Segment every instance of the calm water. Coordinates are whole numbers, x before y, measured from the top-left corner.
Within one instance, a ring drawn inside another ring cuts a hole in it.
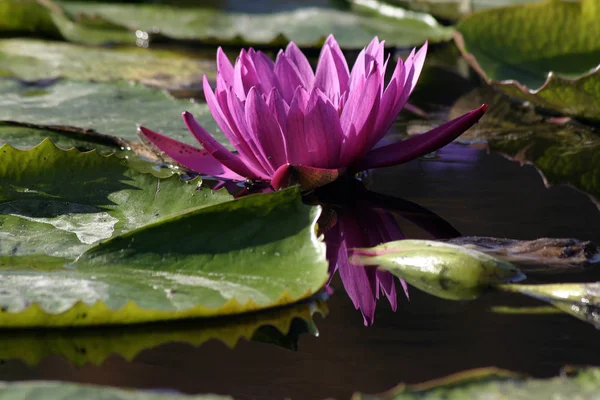
[[[333,283],[337,293],[328,300],[330,312],[326,318],[315,317],[321,336],[302,335],[297,352],[268,344],[242,340],[233,351],[215,339],[199,347],[178,343],[165,344],[139,353],[131,363],[116,355],[111,356],[98,366],[89,364],[77,368],[59,356],[47,356],[38,365],[30,366],[17,359],[7,360],[0,368],[0,380],[54,379],[137,388],[167,388],[190,393],[213,392],[232,395],[240,399],[322,399],[326,397],[348,398],[353,391],[380,392],[400,382],[417,382],[475,367],[496,366],[543,376],[555,375],[564,364],[598,364],[597,356],[600,352],[599,332],[592,326],[566,315],[502,315],[488,312],[492,305],[538,305],[536,301],[517,296],[489,294],[473,302],[452,302],[441,300],[412,289],[410,303],[399,294],[399,310],[394,314],[385,301],[379,301],[374,327],[364,327],[360,313],[355,311],[338,280]],[[573,237],[600,242],[600,212],[587,196],[565,187],[545,188],[537,172],[530,166],[522,167],[499,156],[480,151],[465,160],[431,161],[421,160],[377,172],[371,178],[371,190],[414,201],[442,216],[463,234],[530,239],[541,237]],[[427,237],[418,229],[403,223],[403,228],[408,237]]]

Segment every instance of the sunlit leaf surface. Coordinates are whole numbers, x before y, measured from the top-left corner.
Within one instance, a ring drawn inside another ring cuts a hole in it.
[[[548,0],[544,2],[489,10],[475,13],[464,19],[457,27],[462,36],[456,36],[457,43],[471,64],[489,83],[510,95],[561,113],[592,119],[600,119],[600,103],[596,100],[600,94],[600,43],[597,39],[600,35],[600,26],[597,22],[600,15],[600,3],[596,0],[584,0],[580,2]]]

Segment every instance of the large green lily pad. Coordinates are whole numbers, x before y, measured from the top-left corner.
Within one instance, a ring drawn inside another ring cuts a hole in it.
[[[487,368],[462,372],[443,378],[419,384],[411,385],[402,384],[388,392],[378,395],[355,394],[352,400],[432,400],[443,399],[466,400],[501,399],[521,400],[530,399],[580,399],[595,400],[600,399],[600,368],[585,368],[572,375],[565,374],[551,379],[535,379],[523,377],[509,371]]]
[[[198,144],[186,128],[180,116],[183,111],[190,111],[204,127],[223,143],[231,146],[224,136],[220,134],[206,104],[175,99],[164,91],[124,82],[100,83],[76,81],[60,81],[45,87],[26,85],[12,79],[0,79],[0,121],[6,120],[48,125],[64,125],[87,129],[92,129],[99,133],[111,135],[137,142],[136,124],[140,124],[192,145]]]
[[[214,61],[202,61],[173,51],[161,50],[151,50],[140,48],[97,48],[66,43],[26,39],[0,39],[0,75],[11,76],[30,81],[61,77],[76,80],[85,80],[104,81],[119,80],[134,81],[167,89],[200,88],[204,73],[212,79],[216,74],[216,67]]]
[[[451,109],[450,115],[451,119],[460,115],[471,107],[484,102],[489,104],[488,112],[478,123],[461,136],[461,140],[469,142],[486,142],[490,149],[504,154],[521,163],[529,163],[535,166],[543,176],[545,184],[568,184],[590,195],[595,202],[600,201],[600,136],[592,129],[580,124],[572,123],[553,123],[536,114],[529,108],[520,106],[504,99],[502,95],[485,88],[480,88],[460,98]]]
[[[170,393],[163,393],[148,391],[141,391],[127,390],[98,386],[63,382],[39,381],[38,382],[0,383],[0,400],[15,400],[19,399],[38,400],[100,399],[121,400],[170,400],[174,399],[189,400],[234,400],[229,396],[223,396],[210,394],[194,395],[181,395]]]
[[[176,175],[165,180],[130,169],[125,161],[112,156],[60,150],[47,140],[32,150],[22,151],[6,145],[0,148],[0,225],[1,229],[0,262],[0,326],[59,326],[131,323],[237,313],[291,303],[311,295],[323,285],[328,276],[323,244],[316,237],[315,226],[319,208],[302,205],[299,189],[292,189],[268,195],[256,195],[232,201],[224,190],[217,192],[197,187],[197,182],[183,183]],[[222,202],[223,207],[210,206]]]
[[[144,32],[157,32],[172,39],[195,40],[218,44],[258,44],[285,45],[289,39],[301,46],[318,46],[332,32],[343,48],[362,48],[377,34],[391,45],[406,46],[419,44],[428,39],[432,41],[449,40],[452,30],[440,25],[430,15],[402,10],[389,5],[384,14],[380,7],[358,7],[355,11],[337,7],[334,2],[321,1],[317,2],[294,1],[282,3],[275,1],[268,2],[258,10],[249,11],[247,2],[240,1],[230,2],[222,8],[173,6],[169,4],[130,4],[91,2],[56,2],[75,18],[97,18]],[[370,5],[378,2],[366,2]]]
[[[600,26],[597,22],[600,15],[600,2],[596,0],[584,0],[578,2],[555,0],[548,0],[544,2],[496,9],[473,13],[458,24],[457,29],[459,33],[455,37],[457,44],[472,66],[491,84],[512,96],[561,113],[592,119],[600,119],[600,103],[596,100],[600,94],[600,43],[597,39],[600,35]]]
[[[230,200],[231,196],[224,190],[214,192],[209,189],[198,189],[197,184],[201,181],[182,182],[177,175],[163,180],[150,173],[141,173],[129,167],[127,160],[112,156],[106,157],[95,152],[81,152],[75,149],[65,151],[57,148],[47,139],[38,146],[25,152],[7,145],[0,147],[0,228],[1,233],[0,256],[22,256],[43,255],[69,259],[73,259],[99,240],[106,239],[189,209],[212,205]],[[39,258],[33,265],[53,263],[52,259],[45,261]]]
[[[231,349],[242,339],[271,343],[291,349],[295,349],[299,335],[303,333],[319,334],[312,314],[317,313],[324,317],[328,312],[324,301],[305,302],[292,306],[232,317],[208,320],[173,322],[166,324],[114,327],[77,329],[23,330],[16,332],[12,330],[0,331],[0,360],[19,359],[32,366],[39,364],[45,358],[51,356],[61,356],[78,367],[89,363],[100,366],[110,355],[117,355],[129,361],[133,360],[140,352],[169,343],[183,343],[198,347],[211,340],[218,340]],[[292,329],[293,322],[302,326],[305,330]]]
[[[447,20],[456,20],[470,12],[524,3],[532,3],[540,0],[472,0],[468,1],[458,0],[387,0],[391,3],[409,9],[430,14],[435,17]]]

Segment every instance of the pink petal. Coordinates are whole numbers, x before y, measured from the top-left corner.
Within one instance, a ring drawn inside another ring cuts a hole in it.
[[[340,117],[341,126],[345,136],[345,140],[342,151],[341,158],[342,165],[346,165],[351,162],[357,157],[364,152],[368,143],[369,135],[373,128],[376,122],[379,108],[381,76],[377,67],[368,77],[363,87],[358,87],[350,91],[350,94]]]
[[[296,67],[284,53],[280,52],[277,57],[274,70],[278,80],[280,93],[285,101],[290,104],[295,91],[298,86],[303,86],[303,82],[300,76],[300,74]]]
[[[256,71],[260,79],[261,93],[269,93],[273,88],[278,86],[277,78],[274,72],[274,62],[262,52],[258,51],[258,52],[252,54],[252,57]]]
[[[219,143],[203,128],[197,123],[192,114],[188,112],[184,112],[182,115],[185,123],[188,128],[205,150],[206,149],[211,155],[211,156],[231,170],[240,175],[249,178],[258,179],[261,177],[249,169],[243,162],[238,155],[232,153]]]
[[[350,75],[350,79],[349,88],[350,92],[354,91],[357,86],[366,78],[365,59],[365,48],[359,54],[352,68]]]
[[[311,156],[311,166],[322,168],[330,168],[341,167],[340,162],[340,151],[343,134],[337,111],[333,105],[319,89],[315,88],[311,94],[307,106],[304,129],[308,152]]]
[[[296,68],[302,81],[304,88],[309,91],[313,88],[315,76],[309,62],[305,56],[294,42],[290,42],[286,48],[285,53],[291,62]]]
[[[335,62],[329,46],[324,46],[317,66],[315,80],[315,87],[321,89],[329,99],[339,98],[340,94],[340,82],[335,65]]]
[[[263,148],[269,162],[274,170],[288,161],[285,141],[282,130],[275,117],[262,97],[255,88],[251,88],[248,94],[245,107],[245,111],[247,126],[251,135],[257,138],[258,146]]]
[[[141,137],[149,142],[177,163],[182,165],[191,170],[199,173],[218,177],[242,181],[246,178],[237,174],[226,167],[205,150],[198,149],[165,136],[139,125],[138,132]]]
[[[286,141],[287,148],[288,162],[293,165],[310,165],[310,157],[308,153],[307,144],[305,138],[305,110],[308,102],[309,96],[307,92],[302,86],[298,86],[293,96],[288,113],[287,120],[287,125],[285,129]]]
[[[228,87],[233,85],[233,67],[231,63],[220,46],[217,50],[217,67],[218,75],[222,78],[226,85]]]
[[[444,124],[425,133],[411,137],[403,141],[375,149],[370,152],[356,165],[355,169],[359,171],[372,168],[376,168],[394,165],[406,162],[429,153],[442,147],[451,142],[478,121],[484,114],[487,109],[487,105],[483,104],[480,108],[474,110]]]
[[[330,35],[325,42],[324,47],[328,46],[335,64],[339,81],[340,92],[345,93],[348,89],[348,83],[350,75],[348,66],[346,60],[340,47],[333,36],[334,35]],[[323,47],[322,54],[323,53],[324,49]]]
[[[270,92],[266,102],[270,110],[275,115],[279,125],[283,128],[287,126],[287,115],[289,111],[289,105],[281,97],[277,88],[273,88]]]

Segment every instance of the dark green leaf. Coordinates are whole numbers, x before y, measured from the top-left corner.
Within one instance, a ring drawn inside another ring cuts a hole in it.
[[[558,124],[549,122],[529,109],[510,103],[498,93],[484,89],[478,89],[459,99],[453,107],[450,114],[451,118],[457,117],[470,108],[483,102],[490,104],[487,113],[478,123],[461,136],[461,140],[472,142],[486,141],[490,149],[507,155],[516,161],[523,163],[531,163],[541,172],[547,185],[556,184],[567,184],[587,193],[597,202],[600,198],[600,136],[593,130],[583,125],[574,123]]]
[[[108,83],[79,82],[75,81],[61,81],[47,87],[40,87],[25,85],[11,79],[2,79],[0,83],[0,120],[7,120],[49,125],[65,125],[94,130],[99,133],[111,135],[133,141],[137,140],[136,123],[168,135],[176,139],[194,145],[198,144],[186,128],[181,118],[181,113],[186,110],[192,113],[203,126],[224,144],[230,145],[224,136],[220,134],[206,104],[174,99],[164,91],[122,82]]]
[[[600,103],[596,100],[600,94],[600,73],[598,67],[600,60],[600,26],[597,22],[600,15],[600,0],[583,0],[579,2],[556,0],[548,0],[540,3],[495,9],[474,13],[462,21],[457,27],[461,35],[456,36],[457,43],[471,64],[489,83],[510,95],[562,113],[592,119],[600,119]]]
[[[204,74],[211,78],[217,74],[213,60],[204,62],[173,51],[136,48],[96,48],[58,42],[20,39],[0,39],[0,75],[7,75],[30,81],[61,77],[76,80],[87,80],[102,81],[121,80],[141,82],[147,85],[168,89],[199,88]]]

